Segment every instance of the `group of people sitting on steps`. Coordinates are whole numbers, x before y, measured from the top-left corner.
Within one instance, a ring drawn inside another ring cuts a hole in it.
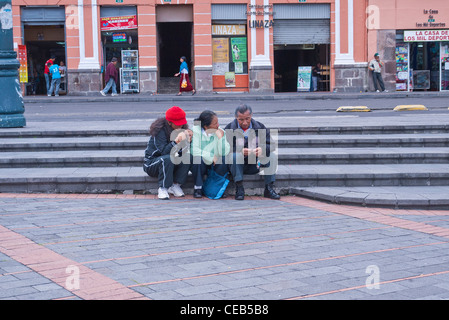
[[[189,129],[185,111],[175,105],[166,111],[165,116],[154,121],[151,125],[149,131],[150,136],[145,153],[143,169],[149,176],[158,178],[158,199],[169,199],[170,194],[176,197],[185,196],[181,186],[186,182],[189,171],[192,172],[194,183],[194,198],[200,198],[206,194],[203,187],[212,170],[220,177],[232,176],[235,186],[235,200],[244,200],[245,193],[243,185],[244,174],[254,174],[259,173],[263,175],[265,184],[264,197],[272,199],[280,199],[280,195],[274,189],[275,174],[277,167],[277,157],[273,151],[275,147],[268,129],[261,123],[252,118],[253,113],[250,106],[244,104],[237,107],[235,111],[235,118],[223,130],[220,126],[216,112],[208,110],[203,111],[194,121],[193,129]],[[226,191],[217,197],[227,197]],[[208,181],[208,189],[211,183],[216,183]],[[226,188],[226,183],[222,188]]]

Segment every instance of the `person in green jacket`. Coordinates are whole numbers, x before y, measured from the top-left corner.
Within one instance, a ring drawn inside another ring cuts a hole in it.
[[[230,145],[226,138],[224,130],[219,127],[218,117],[215,112],[208,110],[204,110],[197,119],[194,120],[193,134],[191,146],[191,151],[193,158],[193,163],[191,169],[194,180],[194,198],[201,198],[202,196],[203,177],[212,166],[213,166],[216,173],[223,176],[229,171],[228,167],[225,160],[226,155],[228,155],[230,151]]]

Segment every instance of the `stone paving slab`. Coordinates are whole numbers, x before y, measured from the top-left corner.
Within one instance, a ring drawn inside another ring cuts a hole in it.
[[[249,196],[245,201],[194,199],[190,196],[161,202],[150,195],[0,194],[0,299],[7,300],[41,299],[45,300],[110,299],[226,300],[333,299],[344,300],[449,299],[449,211],[429,210],[401,210],[361,208],[323,203],[311,200],[287,196],[278,201]]]

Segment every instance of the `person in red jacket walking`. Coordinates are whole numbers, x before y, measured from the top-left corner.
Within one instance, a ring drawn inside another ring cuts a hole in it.
[[[112,87],[112,96],[116,96],[117,95],[116,84],[118,81],[118,71],[116,67],[118,61],[116,57],[113,57],[110,62],[107,66],[105,74],[105,80],[106,84],[104,89],[99,92],[104,96],[106,96],[106,94]]]

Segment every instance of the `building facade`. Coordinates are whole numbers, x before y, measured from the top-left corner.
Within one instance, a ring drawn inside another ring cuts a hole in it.
[[[417,0],[393,0],[389,1],[375,0],[370,0],[367,7],[367,19],[368,49],[371,59],[373,52],[378,52],[386,63],[384,78],[390,90],[405,91],[415,91],[419,90],[442,91],[449,90],[449,2],[440,0],[428,0],[424,2]]]
[[[422,12],[432,2],[439,6],[437,20],[448,19],[447,6],[436,0],[429,0],[424,5],[418,1],[344,0],[93,0],[45,0],[13,0],[14,47],[25,51],[27,67],[26,95],[32,92],[45,93],[42,85],[44,63],[54,54],[58,63],[63,62],[68,70],[64,80],[65,92],[72,95],[96,95],[104,86],[104,70],[112,57],[117,57],[121,68],[119,88],[120,92],[137,92],[147,94],[162,92],[174,84],[173,93],[177,92],[177,79],[173,75],[179,71],[179,57],[185,56],[189,65],[191,81],[198,92],[246,92],[259,93],[308,91],[311,85],[311,67],[321,63],[321,72],[317,84],[319,91],[357,92],[369,90],[371,85],[367,65],[373,53],[379,51],[387,61],[385,78],[388,86],[396,88],[396,44],[400,39],[398,30],[415,30],[420,28],[406,25],[407,19],[396,12],[400,6],[407,8],[415,6]],[[388,21],[392,16],[396,17],[394,26]],[[299,79],[307,81],[301,85]]]

